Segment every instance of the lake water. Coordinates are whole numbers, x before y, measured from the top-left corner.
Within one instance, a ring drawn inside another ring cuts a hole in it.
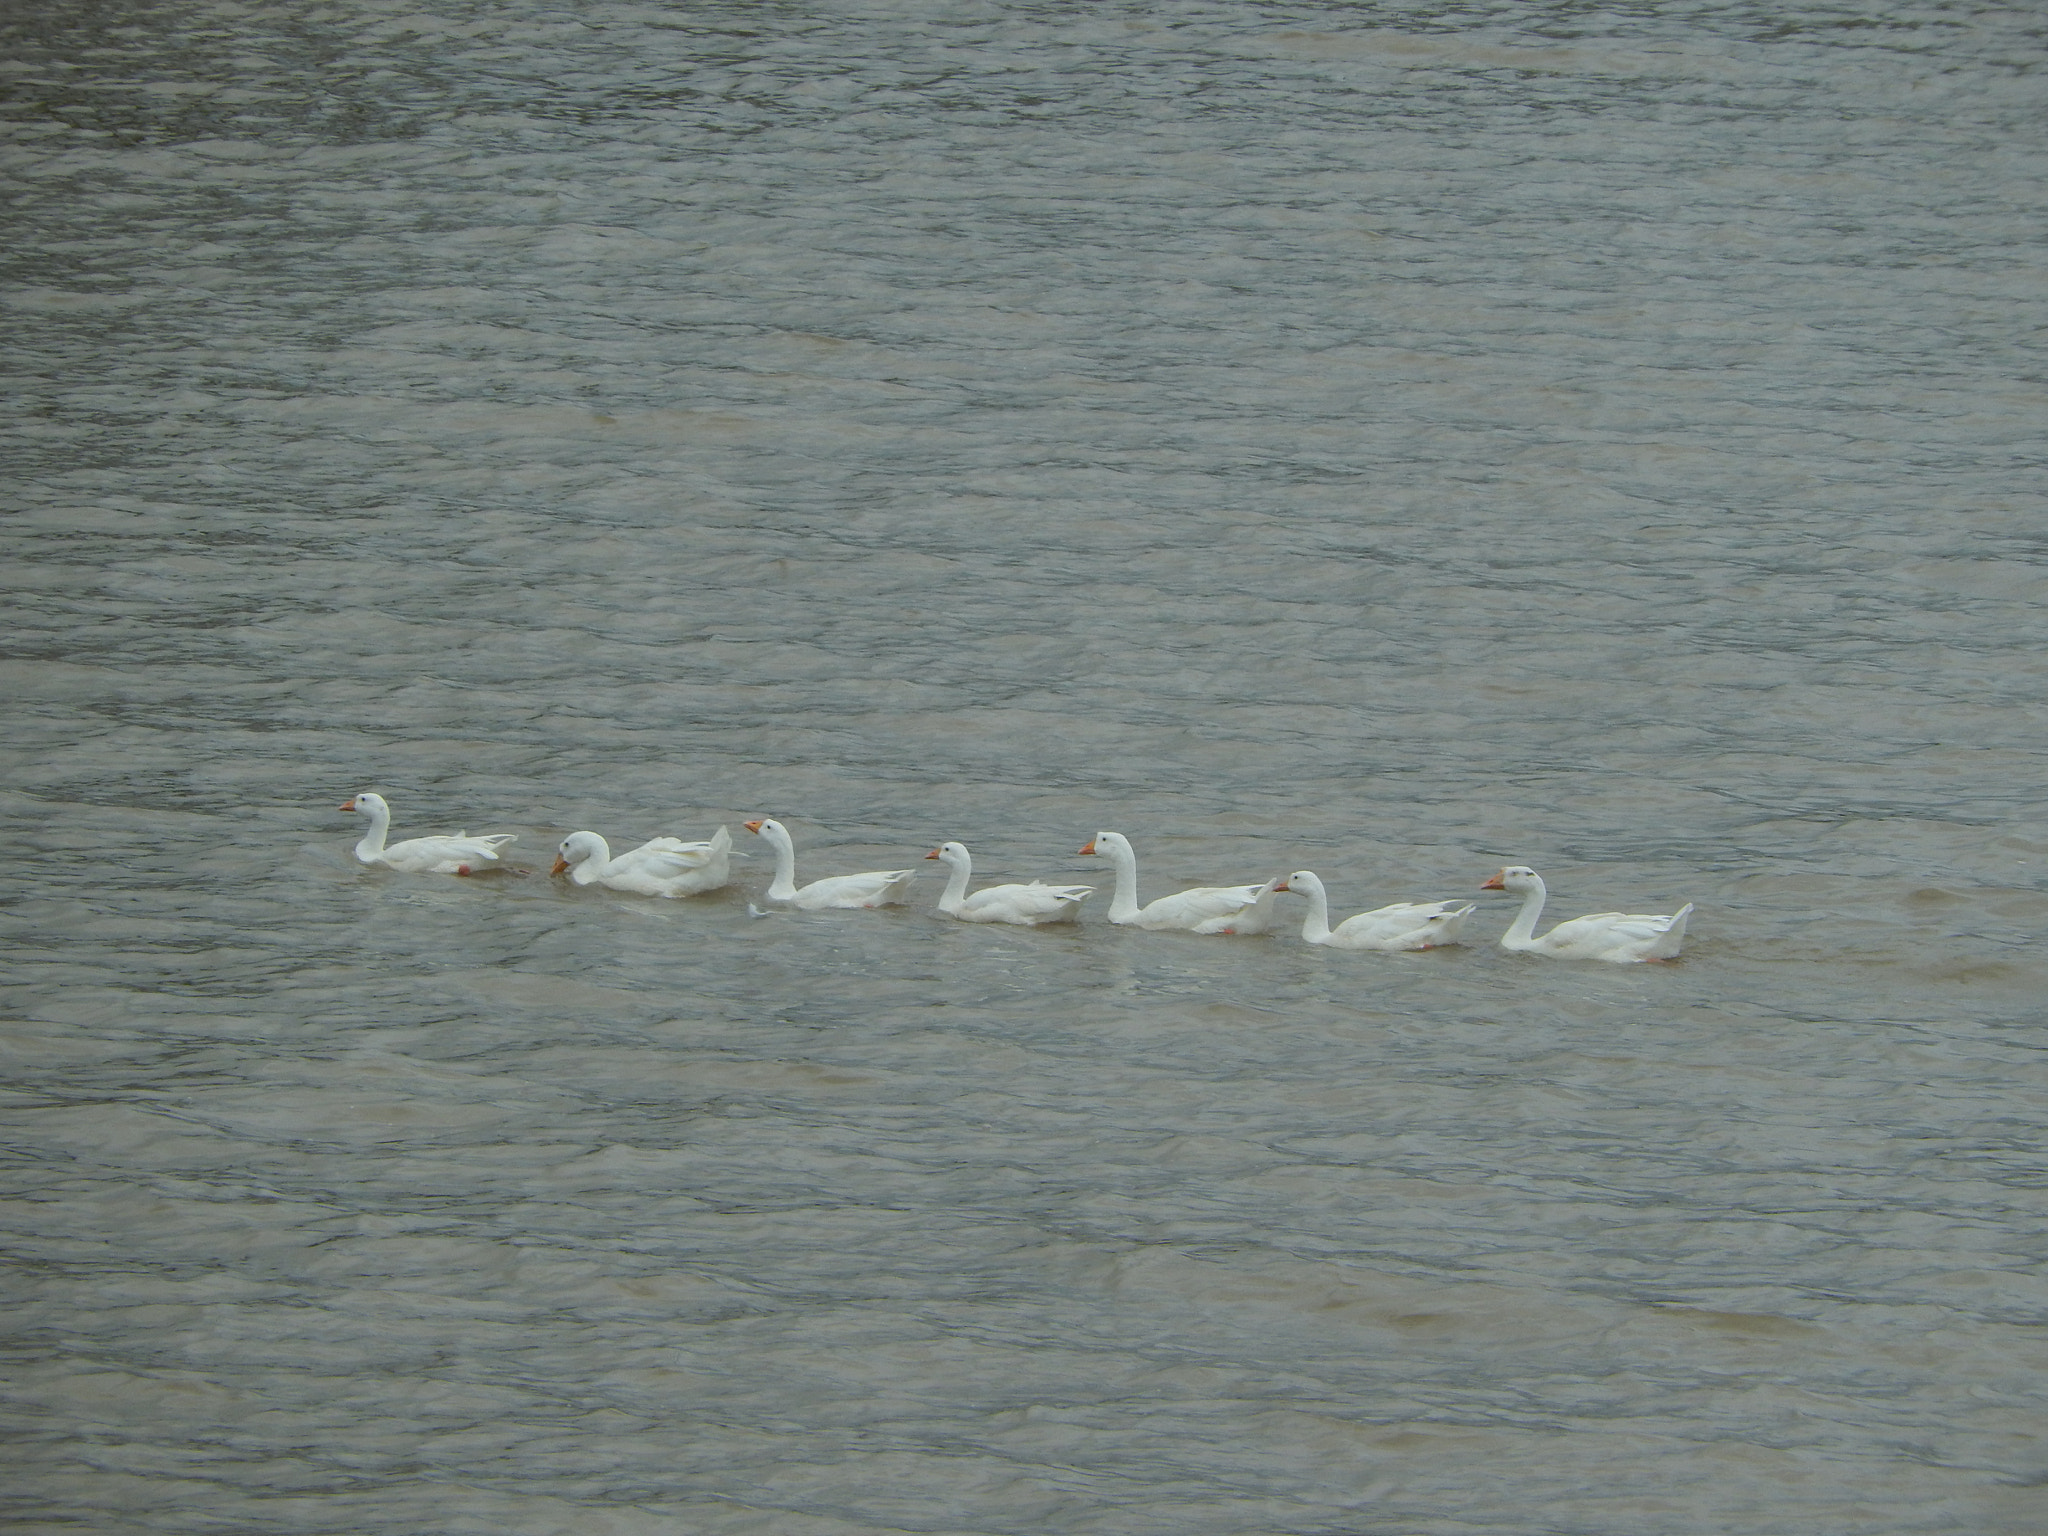
[[[13,8],[4,51],[8,439],[6,1059],[9,1519],[22,1532],[1320,1536],[2022,1536],[2048,1528],[2045,757],[2044,24],[2025,6],[990,4],[241,5]],[[998,930],[936,917],[937,865],[907,909],[750,917],[772,870],[763,849],[718,896],[659,903],[549,879],[564,834],[703,836],[765,813],[793,828],[803,876],[902,865],[959,838],[985,878],[1096,882],[1079,927]],[[1136,842],[1145,894],[1316,869],[1340,915],[1397,899],[1479,899],[1466,946],[1404,957],[1108,927],[1108,868],[1074,851],[1105,828]],[[1605,967],[1501,952],[1512,903],[1476,888],[1504,862],[1541,868],[1557,915],[1698,905],[1679,964]],[[416,878],[357,867],[345,797],[387,794],[397,831],[513,831],[526,877]]]

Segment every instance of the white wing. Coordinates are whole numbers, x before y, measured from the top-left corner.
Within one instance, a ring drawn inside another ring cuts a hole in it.
[[[1269,890],[1267,886],[1248,885],[1222,888],[1193,888],[1157,899],[1146,906],[1130,921],[1131,925],[1153,930],[1223,931],[1206,925],[1221,923],[1226,925],[1257,903]]]
[[[789,901],[803,911],[829,908],[865,908],[902,902],[916,871],[906,869],[895,871],[875,871],[823,878],[800,888]]]
[[[499,834],[474,837],[463,834],[421,837],[386,846],[380,860],[389,867],[405,872],[455,873],[481,865],[491,865],[497,862],[500,849],[516,840],[513,834]]]
[[[966,897],[956,914],[962,920],[1030,925],[1069,920],[1077,915],[1079,905],[1095,888],[1087,886],[1049,886],[1039,883],[1002,885],[985,888]]]

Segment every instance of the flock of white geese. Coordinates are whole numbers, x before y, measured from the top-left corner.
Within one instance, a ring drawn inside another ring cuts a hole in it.
[[[1292,892],[1307,898],[1308,909],[1301,936],[1309,943],[1350,950],[1411,951],[1458,943],[1475,903],[1452,901],[1397,903],[1330,924],[1326,888],[1314,871],[1298,871],[1257,884],[1189,889],[1139,905],[1135,851],[1124,835],[1103,830],[1078,851],[1107,858],[1115,873],[1107,920],[1119,926],[1209,934],[1260,935],[1276,926],[1278,895]],[[1692,903],[1669,915],[1598,913],[1562,922],[1540,936],[1534,932],[1548,893],[1536,871],[1520,865],[1503,868],[1480,887],[1521,895],[1522,905],[1499,943],[1506,949],[1547,956],[1623,963],[1669,960],[1679,955]],[[577,830],[562,841],[552,873],[643,896],[674,898],[714,891],[729,884],[730,835],[722,825],[710,839],[693,843],[663,836],[615,856],[598,833]],[[923,857],[943,863],[949,875],[936,910],[961,921],[1035,926],[1076,920],[1094,886],[1010,883],[969,891],[972,872],[970,852],[959,842],[945,842]],[[515,840],[513,834],[427,836],[387,844],[391,809],[380,795],[363,791],[339,807],[368,817],[371,826],[353,849],[358,862],[409,872],[466,876],[500,867],[500,851]],[[764,895],[768,901],[801,910],[878,907],[906,902],[916,869],[860,872],[796,884],[794,843],[784,825],[764,817],[744,824],[774,851],[775,874]]]

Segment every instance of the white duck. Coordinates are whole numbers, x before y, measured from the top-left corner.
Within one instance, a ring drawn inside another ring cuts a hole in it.
[[[406,873],[438,873],[464,876],[498,866],[499,850],[517,840],[513,834],[497,834],[473,837],[467,834],[425,836],[386,846],[391,813],[387,802],[375,792],[362,792],[345,801],[338,809],[367,815],[372,822],[369,830],[354,847],[355,858],[364,865],[381,864]]]
[[[1332,929],[1329,923],[1327,891],[1317,873],[1299,870],[1287,876],[1279,889],[1304,894],[1311,906],[1301,934],[1307,943],[1352,950],[1411,951],[1457,943],[1464,923],[1476,904],[1467,902],[1398,903],[1349,917]]]
[[[1533,868],[1509,865],[1480,887],[1523,894],[1523,904],[1500,943],[1503,948],[1552,956],[1624,963],[1672,959],[1680,953],[1692,902],[1672,915],[1627,914],[1616,912],[1594,914],[1562,922],[1538,938],[1533,931],[1547,897],[1546,884]]]
[[[1141,908],[1137,900],[1136,856],[1128,839],[1120,833],[1103,831],[1079,850],[1079,854],[1107,856],[1115,870],[1115,884],[1107,916],[1110,923],[1152,930],[1175,930],[1206,934],[1260,934],[1270,929],[1275,913],[1277,891],[1285,888],[1282,876],[1261,885],[1214,888],[1193,888],[1158,899]]]
[[[766,894],[770,900],[790,903],[802,911],[828,908],[872,908],[905,901],[916,870],[874,871],[822,878],[800,888],[795,885],[795,857],[792,836],[782,824],[768,817],[746,822],[746,829],[762,837],[775,850],[776,872]]]
[[[551,872],[557,876],[567,871],[576,885],[598,884],[629,893],[674,898],[716,890],[728,884],[731,838],[722,825],[709,841],[687,842],[670,837],[660,837],[613,857],[604,837],[590,831],[576,831],[563,840]]]
[[[941,860],[949,869],[949,879],[938,903],[938,911],[963,921],[1006,923],[1031,926],[1078,920],[1079,906],[1095,889],[1089,886],[1047,886],[1040,882],[991,886],[968,896],[967,887],[971,877],[971,857],[966,847],[958,842],[946,842],[926,855],[926,859]]]

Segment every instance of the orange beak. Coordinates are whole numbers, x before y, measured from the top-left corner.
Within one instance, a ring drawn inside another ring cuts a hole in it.
[[[745,829],[751,833],[758,834],[763,824],[763,819],[757,819],[743,823]]]
[[[352,797],[338,807],[339,811],[350,812],[357,810],[355,797]]]
[[[1480,889],[1505,890],[1503,876],[1506,871],[1502,870],[1483,883]]]
[[[568,862],[565,858],[558,856],[555,861],[550,871],[551,875],[558,876],[568,871],[570,867]]]
[[[1276,884],[1273,889],[1277,892],[1286,892],[1292,890],[1288,881],[1283,879]]]
[[[924,856],[926,860],[938,860],[941,856],[941,851],[938,849],[934,849]]]
[[[1092,855],[1096,853],[1095,842],[1092,838],[1088,843],[1078,850],[1079,855]]]

